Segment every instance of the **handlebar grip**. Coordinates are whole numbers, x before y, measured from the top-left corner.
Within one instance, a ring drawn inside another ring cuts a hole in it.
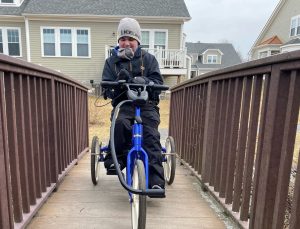
[[[169,89],[169,86],[164,85],[154,84],[152,87],[153,89],[158,90],[164,90],[162,91],[167,90]]]
[[[120,82],[112,81],[101,81],[100,84],[102,87],[109,86],[107,87],[111,86],[109,87],[113,86],[117,86],[121,83]]]

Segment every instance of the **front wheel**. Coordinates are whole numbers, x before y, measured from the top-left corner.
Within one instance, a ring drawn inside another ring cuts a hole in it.
[[[173,137],[169,136],[166,140],[166,144],[165,146],[166,150],[164,164],[163,162],[165,180],[169,186],[170,185],[173,183],[175,177],[176,163],[176,156],[175,145]]]
[[[100,149],[99,140],[97,136],[94,136],[92,140],[91,155],[91,175],[92,181],[94,185],[97,185],[99,176],[99,165]]]
[[[146,223],[146,196],[144,195],[132,194],[131,211],[132,225],[132,229],[145,229]],[[136,161],[132,177],[132,187],[135,189],[146,189],[145,170],[143,162],[140,160],[136,160]]]

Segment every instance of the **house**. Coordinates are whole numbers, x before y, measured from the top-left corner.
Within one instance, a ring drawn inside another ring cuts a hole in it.
[[[280,0],[278,4],[252,47],[249,54],[251,60],[265,57],[280,53],[292,51],[300,49],[300,0]]]
[[[157,0],[153,1],[145,0],[51,0],[0,0],[0,52],[21,59],[57,70],[89,86],[92,79],[95,83],[101,80],[102,69],[110,48],[117,44],[117,27],[120,19],[127,16],[137,19],[140,23],[142,31],[142,46],[155,55],[160,65],[161,71],[167,85],[175,85],[179,79],[187,74],[186,59],[186,52],[184,44],[183,26],[185,22],[191,19],[184,0]]]
[[[240,57],[234,48],[232,44],[228,43],[204,43],[198,42],[196,43],[186,42],[187,52],[191,59],[191,78],[205,73],[211,71],[230,66],[241,63],[242,61]]]

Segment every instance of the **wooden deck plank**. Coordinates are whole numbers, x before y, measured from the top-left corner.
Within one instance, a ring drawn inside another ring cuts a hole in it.
[[[34,229],[41,228],[46,229],[54,228],[59,229],[78,228],[91,229],[89,228],[114,229],[131,228],[131,215],[130,206],[127,193],[121,186],[118,180],[117,176],[107,176],[101,162],[100,178],[98,185],[94,186],[91,181],[90,174],[89,165],[90,156],[86,155],[69,173],[59,187],[57,192],[53,193],[28,226],[27,229]],[[172,186],[168,186],[166,192],[167,197],[164,199],[155,199],[147,198],[147,229],[185,229],[183,228],[194,229],[204,228],[213,229],[220,229],[225,228],[224,223],[219,219],[214,211],[210,208],[208,203],[203,199],[199,191],[200,187],[195,177],[191,176],[189,171],[182,166],[178,165],[175,180]]]

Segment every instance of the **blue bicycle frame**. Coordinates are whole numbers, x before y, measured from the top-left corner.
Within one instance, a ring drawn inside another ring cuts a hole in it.
[[[145,169],[146,187],[147,189],[148,185],[149,172],[148,163],[148,156],[146,152],[142,147],[143,133],[143,125],[135,121],[133,126],[132,133],[132,142],[133,146],[129,152],[127,156],[127,168],[128,168],[126,172],[127,174],[127,183],[130,187],[132,184],[132,176],[135,163],[134,164],[135,160],[140,159],[143,161]],[[140,107],[136,107],[135,110],[135,117],[140,117]]]

